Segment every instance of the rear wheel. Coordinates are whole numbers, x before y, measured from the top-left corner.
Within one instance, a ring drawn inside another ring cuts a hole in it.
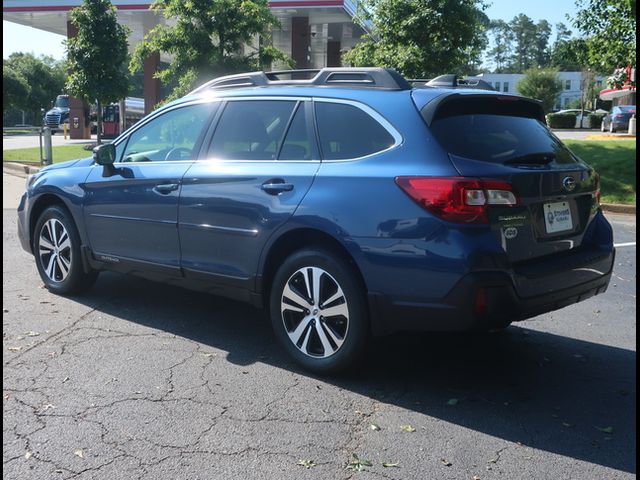
[[[609,125],[609,132],[611,133],[615,133],[616,130],[615,130],[613,122],[612,121]]]
[[[73,294],[87,289],[92,286],[97,276],[97,271],[85,272],[81,261],[80,240],[77,229],[69,212],[64,208],[57,206],[52,206],[43,211],[37,222],[33,234],[33,245],[37,268],[41,278],[45,285],[51,292],[59,294]]]
[[[364,292],[352,267],[340,257],[327,251],[316,249],[306,249],[297,252],[287,258],[276,274],[273,283],[270,298],[270,310],[272,325],[279,341],[296,361],[308,370],[320,373],[336,372],[352,365],[363,352],[368,336],[368,320]]]
[[[606,128],[604,120],[602,120],[600,128],[601,132],[606,132]]]

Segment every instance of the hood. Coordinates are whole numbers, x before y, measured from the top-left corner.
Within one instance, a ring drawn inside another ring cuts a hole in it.
[[[86,158],[71,160],[50,165],[47,166],[41,169],[40,172],[50,171],[53,170],[71,167],[73,166],[78,167],[90,166],[93,162],[93,157],[88,157]]]

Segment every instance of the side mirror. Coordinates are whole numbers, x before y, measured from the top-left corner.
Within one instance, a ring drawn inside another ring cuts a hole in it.
[[[116,155],[116,150],[114,144],[104,144],[99,146],[98,146],[93,149],[93,158],[96,163],[100,165],[111,165],[114,163]]]

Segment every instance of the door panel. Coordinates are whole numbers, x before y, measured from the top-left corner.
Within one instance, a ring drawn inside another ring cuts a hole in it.
[[[177,228],[179,195],[183,176],[196,158],[206,129],[217,104],[198,103],[178,107],[162,113],[133,131],[124,142],[118,142],[116,149],[120,161],[111,166],[95,166],[89,175],[83,188],[87,191],[84,212],[90,246],[96,258],[117,263],[129,260],[173,268],[176,275],[180,274],[180,248]]]
[[[191,162],[151,162],[142,164],[121,165],[113,168],[95,166],[86,181],[85,221],[91,248],[97,259],[101,256],[119,257],[155,263],[179,268],[179,241],[177,228],[178,201],[180,190],[179,185]]]
[[[292,215],[311,185],[319,165],[315,143],[308,120],[311,111],[301,102],[267,101],[247,101],[229,102],[222,114],[209,150],[211,159],[194,163],[185,176],[180,199],[179,216],[179,228],[183,268],[187,276],[204,276],[212,281],[250,288],[262,249],[271,234]],[[231,103],[248,104],[246,108],[238,104],[228,110]],[[242,131],[229,126],[246,125]],[[252,118],[243,118],[245,110]],[[292,103],[288,108],[284,108],[284,103]]]

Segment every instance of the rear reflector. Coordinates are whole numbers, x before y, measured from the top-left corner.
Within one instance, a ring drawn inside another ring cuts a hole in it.
[[[482,287],[477,290],[475,299],[474,304],[474,313],[477,315],[482,315],[486,314],[488,309],[487,304],[486,292],[485,288]]]
[[[396,183],[417,203],[435,215],[447,221],[459,223],[468,223],[479,224],[488,223],[487,208],[492,205],[510,206],[517,205],[518,201],[511,184],[507,182],[487,179],[475,179],[463,177],[396,177]]]

